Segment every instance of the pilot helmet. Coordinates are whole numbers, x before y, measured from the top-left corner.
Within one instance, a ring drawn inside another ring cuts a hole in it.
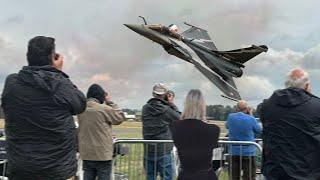
[[[178,28],[177,25],[173,24],[171,24],[168,26],[170,31],[174,33],[177,33],[178,32]]]

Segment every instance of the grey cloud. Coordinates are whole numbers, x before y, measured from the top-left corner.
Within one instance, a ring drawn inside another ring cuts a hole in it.
[[[7,23],[18,24],[22,24],[24,21],[24,16],[25,15],[19,14],[8,18],[7,21]]]
[[[250,76],[245,76],[237,80],[238,86],[239,91],[243,99],[249,101],[256,101],[269,97],[276,88],[276,86],[274,86],[268,77]]]
[[[0,38],[0,50],[5,48],[6,46],[6,42],[1,36]]]
[[[2,38],[0,35],[0,72],[1,72],[0,74],[4,74],[8,73],[13,72],[23,65],[22,64],[26,61],[24,61],[22,62],[20,57],[19,52],[11,43],[12,42],[8,41],[6,37],[2,36]]]
[[[267,53],[256,58],[248,62],[244,73],[244,77],[238,80],[239,89],[246,87],[250,88],[250,84],[251,83],[247,84],[245,80],[247,75],[248,77],[253,76],[262,79],[251,85],[252,88],[256,89],[257,87],[264,86],[266,87],[265,92],[269,91],[271,86],[275,89],[283,88],[283,85],[286,73],[291,69],[299,67],[304,69],[309,72],[315,94],[320,94],[319,83],[320,67],[319,63],[320,55],[320,45],[318,45],[309,49],[305,52],[298,52],[288,49],[278,51],[271,49]],[[249,96],[258,98],[261,95],[257,96],[257,92],[254,92]]]
[[[312,48],[308,51],[305,54],[304,61],[302,62],[302,66],[307,69],[310,70],[316,70],[320,68],[320,62],[319,64],[320,58],[320,44],[318,44],[318,45]]]
[[[297,37],[287,28],[286,20],[291,25],[295,18],[285,17],[277,19],[283,13],[280,9],[288,4],[282,5],[279,10],[277,1],[225,1],[221,0],[187,1],[151,1],[147,0],[139,1],[130,0],[120,1],[89,1],[85,0],[75,1],[65,1],[61,0],[46,2],[29,2],[17,7],[24,17],[11,18],[13,22],[23,22],[23,26],[17,27],[17,24],[10,24],[2,30],[12,36],[13,47],[7,49],[5,53],[1,53],[1,67],[11,67],[9,68],[1,68],[1,71],[8,72],[17,71],[25,61],[25,51],[28,39],[37,34],[51,35],[56,38],[57,50],[65,56],[65,71],[70,75],[72,80],[85,92],[89,85],[94,82],[101,83],[112,95],[115,100],[122,106],[139,108],[150,98],[152,85],[157,82],[166,82],[177,92],[177,102],[181,107],[185,94],[192,88],[201,88],[206,95],[208,104],[225,103],[231,103],[220,97],[221,92],[191,65],[167,54],[160,46],[140,36],[123,26],[124,23],[142,23],[137,16],[144,15],[149,23],[161,23],[165,25],[176,23],[183,30],[188,28],[181,23],[185,21],[207,29],[219,49],[226,50],[239,47],[244,44],[262,44],[267,42],[271,49],[267,54],[261,54],[247,64],[244,79],[236,82],[244,97],[248,99],[255,99],[264,98],[271,91],[261,92],[254,92],[255,85],[260,82],[270,89],[281,87],[282,76],[286,70],[294,66],[302,66],[301,61],[305,59],[305,51],[299,52],[282,48],[292,46],[293,42],[289,37],[279,42],[275,36],[280,30],[287,31],[290,36]],[[44,8],[36,12],[32,10],[34,6],[39,7],[43,5],[50,6],[52,13],[48,14]],[[11,68],[12,62],[19,62],[15,67]],[[307,59],[315,59],[309,54]],[[314,35],[310,38],[319,37]],[[299,39],[303,44],[303,40]]]

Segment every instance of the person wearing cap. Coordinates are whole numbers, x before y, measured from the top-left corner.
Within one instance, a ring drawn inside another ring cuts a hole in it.
[[[262,129],[255,118],[252,115],[252,111],[247,102],[241,99],[236,106],[236,113],[230,113],[227,118],[226,124],[225,124],[228,131],[228,137],[230,141],[250,141],[255,142],[255,134],[262,134]],[[255,161],[256,151],[256,147],[253,145],[244,146],[234,145],[230,145],[228,152],[230,156],[229,164],[230,164],[229,170],[232,177],[232,180],[236,180],[241,179],[241,173],[244,180],[255,179],[256,173],[256,165]],[[240,172],[243,170],[243,173]]]
[[[152,93],[153,97],[143,106],[142,111],[143,138],[147,140],[172,140],[171,134],[169,129],[169,125],[174,121],[180,119],[180,114],[175,105],[171,102],[165,100],[168,94],[168,89],[164,84],[159,83],[159,84],[154,85]],[[173,167],[172,163],[173,161],[171,153],[174,144],[164,143],[159,144],[145,144],[144,149],[144,165],[145,171],[147,175],[147,180],[156,180],[159,173],[162,180],[173,180]]]
[[[77,167],[76,150],[76,132],[74,120],[72,115],[76,115],[84,111],[86,106],[86,99],[84,95],[70,80],[68,76],[62,70],[64,60],[62,55],[55,53],[55,39],[50,37],[40,36],[32,38],[29,42],[27,56],[28,66],[25,66],[17,73],[9,75],[6,79],[2,96],[2,105],[5,115],[6,148],[8,160],[8,175],[10,180],[65,180],[76,174]]]
[[[100,180],[110,180],[111,178],[112,163],[113,153],[113,144],[112,125],[118,125],[122,123],[125,119],[124,115],[120,108],[116,104],[112,102],[110,96],[100,85],[96,84],[92,84],[89,88],[87,92],[87,106],[86,111],[78,115],[79,129],[78,137],[79,143],[79,147],[80,157],[83,161],[84,180],[94,180],[97,178]]]

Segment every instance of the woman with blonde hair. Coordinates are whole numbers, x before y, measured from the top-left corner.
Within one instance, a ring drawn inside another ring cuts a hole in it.
[[[179,157],[181,164],[181,170],[178,177],[178,180],[216,180],[217,178],[211,164],[212,158],[213,149],[217,147],[218,143],[218,139],[220,131],[219,127],[215,125],[205,123],[206,117],[206,104],[203,96],[200,90],[196,89],[191,89],[186,98],[184,106],[184,110],[181,117],[182,120],[173,122],[170,127],[171,132],[174,143],[177,148]]]

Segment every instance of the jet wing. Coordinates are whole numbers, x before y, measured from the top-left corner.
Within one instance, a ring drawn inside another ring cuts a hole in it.
[[[192,62],[199,71],[203,74],[213,83],[228,97],[233,98],[231,99],[241,100],[240,94],[236,88],[235,84],[232,77],[228,76],[225,77],[228,77],[224,79],[212,72],[202,66],[201,65],[201,64],[195,61]]]
[[[191,62],[192,56],[189,51],[178,44],[174,41],[170,39],[169,39],[171,43],[170,45],[163,45],[163,47],[167,52],[168,54],[173,55],[188,62]]]
[[[267,52],[268,48],[266,45],[258,46],[253,45],[253,46],[245,48],[233,50],[227,51],[214,51],[214,52],[231,60],[242,64],[246,62],[259,54],[263,52]]]
[[[188,37],[187,38],[193,39],[193,42],[196,42],[212,50],[218,51],[215,45],[211,39],[207,31],[203,29],[193,26],[191,27],[182,33],[180,34],[184,37]]]

